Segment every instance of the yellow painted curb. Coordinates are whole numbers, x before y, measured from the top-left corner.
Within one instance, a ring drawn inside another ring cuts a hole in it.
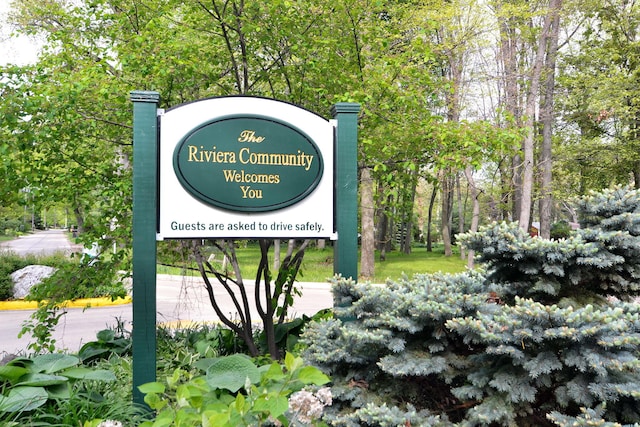
[[[99,307],[121,305],[131,303],[132,299],[130,296],[123,298],[118,298],[114,300],[106,297],[100,298],[94,298],[80,299],[69,301],[64,301],[61,305],[67,308],[76,308]],[[36,310],[39,304],[35,301],[16,300],[14,301],[0,301],[0,310]]]

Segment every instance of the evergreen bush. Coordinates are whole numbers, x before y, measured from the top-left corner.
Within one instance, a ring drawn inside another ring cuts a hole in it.
[[[332,376],[334,404],[325,421],[337,426],[527,426],[614,425],[640,423],[640,361],[637,348],[640,343],[640,309],[633,301],[640,287],[640,191],[618,188],[589,195],[578,203],[582,228],[565,239],[546,240],[523,233],[515,224],[492,224],[478,232],[458,236],[461,243],[475,251],[484,270],[452,275],[421,275],[378,286],[335,278],[333,287],[337,318],[309,325],[302,339],[309,346],[304,358]]]

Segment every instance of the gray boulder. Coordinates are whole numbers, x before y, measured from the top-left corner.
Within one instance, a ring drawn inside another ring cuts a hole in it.
[[[22,299],[26,297],[33,286],[41,282],[46,278],[54,274],[57,269],[49,266],[39,265],[30,265],[12,273],[11,276],[14,286],[13,287],[13,297],[16,299]]]

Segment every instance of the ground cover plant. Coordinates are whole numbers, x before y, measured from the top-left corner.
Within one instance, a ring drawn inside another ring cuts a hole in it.
[[[256,426],[271,423],[288,426],[298,421],[304,421],[306,425],[320,417],[323,406],[332,402],[329,390],[316,388],[329,382],[329,378],[315,367],[305,366],[302,359],[287,352],[281,363],[276,361],[258,365],[247,356],[239,354],[214,358],[203,358],[194,363],[202,372],[194,375],[179,369],[163,382],[155,382],[142,385],[140,389],[145,393],[145,402],[158,413],[154,420],[143,423],[142,427],[177,426],[198,426],[207,425],[223,427]],[[295,403],[309,398],[318,400],[315,406]],[[317,386],[311,391],[302,391],[306,386]]]
[[[587,196],[578,204],[582,228],[566,239],[546,240],[531,237],[513,224],[495,224],[458,238],[470,249],[475,250],[485,270],[448,275],[420,275],[378,286],[335,280],[336,319],[313,323],[305,330],[302,342],[309,346],[303,357],[332,377],[334,403],[324,420],[334,426],[579,426],[588,425],[613,426],[640,424],[640,360],[637,349],[640,342],[640,308],[630,300],[638,295],[640,285],[640,191],[618,188]]]
[[[140,412],[124,402],[120,402],[118,407],[114,408],[114,399],[119,387],[114,387],[117,377],[110,369],[82,366],[81,359],[71,354],[51,353],[27,357],[16,357],[0,365],[0,425],[6,426],[41,425],[82,425],[82,421],[100,417],[107,417],[117,412],[123,420],[125,415],[131,417]]]

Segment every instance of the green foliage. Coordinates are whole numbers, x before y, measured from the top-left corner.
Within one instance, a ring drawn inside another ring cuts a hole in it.
[[[21,337],[27,334],[31,334],[35,341],[31,343],[26,347],[37,354],[50,352],[53,353],[56,349],[55,345],[57,341],[53,338],[52,333],[61,318],[66,312],[60,304],[54,301],[43,301],[38,303],[38,307],[27,320],[23,322],[22,328],[17,337]]]
[[[107,358],[114,354],[118,356],[122,356],[131,352],[131,339],[130,334],[125,335],[113,329],[105,329],[97,333],[96,340],[85,343],[79,350],[78,355],[83,364],[89,364],[103,358]]]
[[[640,423],[640,360],[637,348],[640,343],[640,307],[635,303],[622,301],[636,294],[638,287],[640,200],[640,191],[618,188],[593,194],[578,203],[584,227],[569,238],[551,241],[531,237],[514,225],[496,224],[461,238],[482,260],[487,273],[471,272],[455,275],[424,275],[381,286],[334,280],[337,318],[309,325],[302,338],[308,347],[304,358],[332,375],[335,404],[324,420],[339,426],[394,426],[409,423],[413,425],[487,426],[616,425],[620,423]]]
[[[125,297],[127,292],[116,271],[113,264],[106,262],[102,262],[97,259],[92,262],[81,260],[73,259],[61,265],[54,274],[36,285],[31,289],[27,299],[36,301],[49,300],[61,302],[67,300],[101,297],[109,297],[113,299]]]
[[[299,339],[305,328],[311,322],[330,318],[334,315],[332,309],[322,309],[311,317],[303,314],[302,317],[297,317],[287,322],[274,325],[275,342],[278,348],[284,351],[294,352],[299,346]],[[264,331],[260,331],[258,335],[258,343],[264,354],[267,354],[267,345]]]
[[[30,255],[22,256],[12,252],[0,251],[0,301],[5,301],[13,298],[13,283],[11,277],[12,273],[25,267],[31,265],[44,265],[59,268],[67,262],[65,257],[60,255],[43,256]]]
[[[223,326],[202,324],[174,330],[166,327],[159,327],[157,330],[158,366],[161,371],[170,373],[178,369],[190,372],[194,369],[194,363],[201,358],[210,358],[238,353],[247,353],[248,351],[242,340],[231,330]]]
[[[614,296],[620,299],[626,299],[640,294],[640,209],[638,205],[640,194],[637,190],[619,187],[588,195],[577,204],[582,227],[565,240],[551,241],[530,237],[514,224],[501,223],[488,226],[480,233],[459,236],[461,242],[478,253],[478,260],[487,267],[489,281],[495,282],[501,288],[497,291],[504,300],[509,301],[516,295],[527,296],[550,303],[583,303],[587,301],[596,301],[607,296]]]
[[[64,258],[56,262],[58,269],[54,274],[32,287],[26,299],[38,301],[38,307],[24,323],[19,336],[31,334],[35,341],[29,344],[28,348],[36,353],[51,352],[55,351],[56,341],[51,334],[61,318],[65,313],[65,301],[82,298],[101,297],[108,296],[113,299],[126,296],[127,292],[122,282],[116,280],[117,276],[112,264],[99,262],[93,263],[80,262]]]
[[[191,375],[179,369],[166,379],[166,384],[158,382],[144,384],[139,388],[145,395],[145,401],[157,414],[155,420],[142,423],[141,427],[214,425],[222,427],[253,426],[277,420],[286,426],[291,425],[289,417],[297,418],[301,415],[286,413],[289,409],[289,399],[292,394],[300,391],[306,386],[319,386],[327,383],[330,379],[316,368],[304,365],[302,359],[287,353],[282,364],[275,362],[259,367],[247,357],[242,355],[234,355],[198,361],[197,366],[207,373],[203,375]]]
[[[569,238],[573,230],[567,221],[559,221],[551,225],[550,234],[551,239]]]
[[[74,356],[56,353],[36,356],[32,358],[19,357],[9,361],[6,365],[0,366],[0,384],[2,393],[0,395],[0,416],[6,419],[12,419],[26,415],[38,408],[53,401],[69,399],[73,394],[72,389],[77,382],[86,381],[111,382],[115,380],[115,376],[110,371],[93,369],[81,366],[79,358]]]

